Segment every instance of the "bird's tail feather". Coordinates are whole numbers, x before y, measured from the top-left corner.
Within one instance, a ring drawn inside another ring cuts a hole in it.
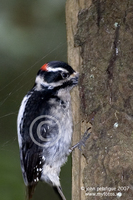
[[[36,185],[37,184],[35,184],[27,186],[27,200],[30,200],[32,198]]]

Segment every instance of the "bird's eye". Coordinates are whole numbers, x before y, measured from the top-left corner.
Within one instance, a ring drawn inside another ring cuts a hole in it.
[[[61,72],[61,75],[63,79],[64,79],[69,77],[69,74],[65,72]]]

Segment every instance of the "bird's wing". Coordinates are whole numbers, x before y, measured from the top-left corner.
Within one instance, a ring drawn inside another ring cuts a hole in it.
[[[21,166],[24,180],[26,185],[36,184],[40,179],[41,177],[44,163],[48,161],[47,160],[50,155],[49,152],[50,154],[49,148],[54,145],[54,142],[56,142],[56,138],[58,138],[57,125],[54,120],[54,123],[53,121],[49,123],[48,122],[49,119],[46,117],[43,118],[39,119],[37,123],[35,123],[35,124],[32,131],[32,136],[29,132],[29,129],[27,128],[23,128],[23,126],[20,130],[20,135],[22,134],[25,136],[21,142],[22,148],[21,146],[20,152]],[[40,123],[40,128],[38,129],[39,125]],[[37,131],[38,130],[39,130],[38,134]]]
[[[22,150],[20,152],[21,166],[24,180],[26,185],[30,185],[35,184],[39,181],[42,173],[42,169],[44,164],[44,156],[42,156],[43,150],[42,148],[38,148],[38,146],[31,141],[30,145],[28,145],[28,142],[25,142],[22,147]],[[32,142],[32,146],[31,144]]]
[[[47,159],[49,151],[48,148],[51,147],[51,143],[53,146],[54,144],[60,135],[59,132],[59,125],[56,119],[54,118],[50,115],[48,115],[50,109],[48,105],[44,99],[42,100],[40,96],[39,98],[40,98],[37,102],[35,97],[32,95],[29,94],[29,96],[27,95],[22,102],[18,117],[18,137],[20,149],[20,153],[21,165],[23,176],[25,183],[26,186],[30,185],[35,184],[40,180],[42,172],[43,166]]]

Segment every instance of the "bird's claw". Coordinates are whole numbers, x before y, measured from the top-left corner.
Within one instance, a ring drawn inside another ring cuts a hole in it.
[[[82,147],[83,145],[85,148],[85,143],[86,141],[89,137],[91,133],[88,133],[88,131],[92,128],[89,127],[85,132],[81,140],[76,144],[72,147],[71,147],[70,151],[71,153],[74,149],[78,147],[79,150],[82,151]]]

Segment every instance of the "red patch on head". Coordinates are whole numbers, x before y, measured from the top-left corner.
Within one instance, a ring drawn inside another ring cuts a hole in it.
[[[46,71],[48,71],[48,63],[44,64],[41,68],[41,70]]]

